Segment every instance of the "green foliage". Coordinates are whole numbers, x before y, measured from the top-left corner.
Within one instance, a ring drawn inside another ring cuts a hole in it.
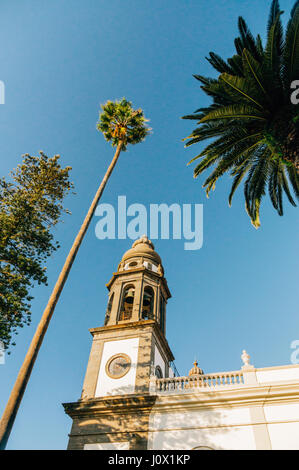
[[[36,284],[46,284],[47,280],[44,262],[59,246],[49,230],[56,225],[62,212],[69,212],[63,209],[62,201],[73,185],[69,180],[70,167],[62,168],[59,164],[59,155],[49,158],[42,151],[38,157],[27,154],[23,156],[23,161],[10,175],[10,183],[4,178],[0,178],[0,339],[7,349],[11,343],[12,335],[18,333],[18,329],[31,322],[30,303],[33,298],[30,294],[30,289]]]
[[[296,205],[290,191],[290,185],[298,199],[299,185],[299,136],[298,107],[291,103],[291,82],[299,78],[299,0],[295,2],[284,36],[279,4],[278,0],[273,0],[268,21],[266,45],[262,44],[260,35],[255,39],[243,18],[239,18],[238,26],[240,35],[234,41],[236,53],[226,61],[212,51],[207,59],[219,74],[217,79],[195,75],[205,93],[212,98],[212,104],[182,118],[198,121],[198,126],[186,139],[186,147],[210,139],[215,139],[188,163],[201,159],[193,171],[196,178],[208,168],[215,165],[214,169],[203,185],[208,196],[211,189],[215,188],[216,181],[227,172],[234,178],[229,197],[229,205],[237,188],[245,177],[244,192],[246,209],[254,226],[258,228],[260,224],[259,215],[261,201],[267,189],[274,208],[279,215],[283,215],[283,206],[282,197],[284,193],[292,205]]]
[[[122,150],[125,151],[128,144],[136,144],[144,140],[150,131],[151,129],[144,124],[149,121],[144,116],[142,109],[133,110],[132,103],[123,98],[122,100],[113,102],[114,101],[108,101],[103,105],[101,106],[102,111],[99,115],[99,120],[97,124],[97,129],[103,133],[106,140],[112,143],[112,146],[117,146],[121,140],[122,142]]]

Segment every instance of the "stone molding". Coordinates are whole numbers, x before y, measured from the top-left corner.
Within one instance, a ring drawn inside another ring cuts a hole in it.
[[[207,408],[209,409],[213,408],[234,407],[248,406],[278,404],[282,404],[298,402],[298,397],[299,383],[298,382],[291,384],[286,384],[262,385],[258,384],[250,387],[243,386],[239,388],[223,389],[215,389],[212,391],[203,391],[197,390],[192,392],[177,394],[158,394],[154,411],[168,413],[171,411],[186,411],[189,409]]]

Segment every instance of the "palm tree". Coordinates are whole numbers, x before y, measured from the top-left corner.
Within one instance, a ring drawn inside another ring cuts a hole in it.
[[[274,0],[271,6],[267,32],[267,40],[264,47],[260,35],[254,38],[243,18],[239,18],[239,35],[234,42],[236,53],[226,61],[212,51],[207,59],[220,75],[216,79],[193,75],[201,84],[201,89],[214,100],[210,106],[198,109],[194,114],[184,116],[183,119],[190,119],[198,121],[198,127],[184,140],[188,140],[186,147],[212,138],[216,138],[188,163],[201,159],[193,171],[195,178],[211,166],[215,166],[203,185],[208,196],[211,189],[215,189],[216,180],[229,171],[234,178],[229,196],[229,206],[237,188],[245,177],[244,191],[246,208],[252,223],[257,229],[260,225],[259,215],[261,200],[267,188],[273,205],[279,215],[283,215],[283,193],[285,193],[290,203],[296,206],[290,190],[290,184],[297,199],[299,195],[299,109],[291,101],[291,84],[299,78],[299,0],[296,0],[284,35],[281,19],[281,12],[278,0]]]
[[[103,105],[97,126],[98,130],[102,131],[106,140],[112,143],[116,150],[113,158],[91,204],[83,223],[77,235],[60,274],[36,331],[12,391],[8,402],[0,423],[0,449],[5,449],[16,415],[32,370],[33,366],[58,300],[78,251],[108,180],[117,162],[121,151],[125,151],[128,144],[135,144],[144,140],[150,130],[145,124],[147,120],[144,116],[142,109],[133,110],[132,103],[123,98],[121,101],[109,101]]]

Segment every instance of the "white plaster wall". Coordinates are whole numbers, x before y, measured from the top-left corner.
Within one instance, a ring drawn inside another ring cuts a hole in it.
[[[199,446],[206,446],[216,450],[254,450],[256,449],[253,431],[251,426],[249,426],[198,429],[182,430],[174,430],[155,432],[149,433],[149,449],[152,450],[189,450]]]
[[[161,355],[157,346],[155,344],[154,359],[154,364],[155,368],[158,364],[160,366],[163,374],[164,379],[165,377],[165,363]]]
[[[268,424],[268,430],[271,442],[272,448],[274,450],[299,450],[299,422],[290,422],[288,423],[275,423]]]
[[[185,429],[197,427],[214,426],[212,427],[223,425],[229,426],[230,425],[251,424],[250,410],[244,406],[239,408],[214,408],[200,409],[191,411],[173,412],[174,413],[168,412],[161,413],[152,411],[150,418],[150,428],[154,430],[161,430],[177,428]]]
[[[128,339],[105,342],[104,345],[98,379],[95,395],[95,397],[110,395],[118,395],[134,393],[135,389],[136,372],[137,364],[139,342],[139,338],[132,338]],[[113,379],[106,374],[105,367],[108,360],[114,355],[120,353],[125,353],[131,358],[131,367],[128,373],[124,376],[118,379]]]
[[[277,382],[282,381],[286,381],[299,380],[299,367],[295,367],[281,368],[275,369],[261,370],[257,370],[256,373],[257,379],[259,383]]]
[[[291,404],[286,404],[268,405],[264,406],[264,411],[267,422],[277,421],[298,420],[299,422],[299,403],[289,403]]]
[[[127,442],[123,442],[105,443],[84,444],[84,450],[128,450],[129,448],[129,443],[127,440]]]
[[[200,410],[176,412],[152,412],[150,416],[149,429],[149,448],[153,450],[183,449],[187,450],[199,446],[206,446],[216,449],[256,449],[255,441],[251,422],[249,409],[244,407],[239,408],[205,409]]]
[[[273,450],[299,450],[299,404],[295,403],[291,403],[287,404],[267,405],[264,408],[265,417],[268,423],[268,430]]]
[[[152,411],[149,423],[149,450],[162,450],[178,449],[187,450],[199,446],[206,446],[215,449],[234,450],[245,449],[252,450],[256,449],[256,444],[249,407],[228,407],[226,408],[213,408],[188,410],[177,412],[167,412]],[[299,403],[288,403],[286,404],[266,405],[264,409],[272,450],[299,450]]]

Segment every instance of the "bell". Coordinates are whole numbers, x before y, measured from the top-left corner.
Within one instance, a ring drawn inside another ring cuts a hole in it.
[[[143,306],[150,306],[151,302],[151,297],[152,299],[151,295],[145,292],[144,294],[143,301]]]
[[[125,302],[129,304],[132,304],[134,300],[134,296],[135,290],[132,288],[130,288],[127,292],[125,298]]]
[[[151,316],[151,312],[150,305],[144,306],[143,304],[142,313],[142,318],[145,319],[150,319]]]

